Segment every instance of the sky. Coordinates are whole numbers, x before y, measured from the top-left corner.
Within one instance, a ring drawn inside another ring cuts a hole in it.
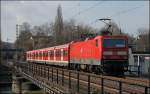
[[[111,1],[1,1],[1,23],[2,41],[14,42],[16,39],[16,24],[21,24],[24,22],[28,22],[32,27],[36,25],[41,25],[45,23],[50,23],[55,21],[57,7],[60,4],[62,8],[62,12],[63,20],[69,21],[71,18],[75,19],[76,23],[76,24],[81,23],[92,26],[93,28],[97,28],[98,29],[102,28],[105,24],[99,21],[97,21],[97,19],[110,17],[108,18],[110,18],[119,25],[124,32],[132,35],[136,35],[138,33],[136,33],[139,28],[145,28],[149,29],[149,1],[113,1],[109,0]]]

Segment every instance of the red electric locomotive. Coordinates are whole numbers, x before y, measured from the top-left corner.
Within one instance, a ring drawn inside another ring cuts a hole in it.
[[[128,50],[127,41],[127,37],[123,36],[98,36],[95,38],[90,40],[86,40],[81,42],[77,42],[70,45],[70,64],[71,68],[78,69],[78,70],[83,69],[81,70],[86,70],[94,72],[111,74],[116,75],[123,75],[126,70],[127,72],[128,62]]]
[[[73,42],[68,44],[52,47],[37,50],[29,51],[27,53],[27,61],[32,62],[38,62],[43,63],[60,66],[65,66],[71,69],[84,70],[91,72],[104,73],[116,75],[123,75],[126,70],[127,72],[128,62],[128,45],[127,40],[128,40],[126,36],[98,36],[93,39],[87,39],[84,41],[77,42]]]

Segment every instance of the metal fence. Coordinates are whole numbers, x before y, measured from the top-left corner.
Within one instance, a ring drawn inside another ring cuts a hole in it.
[[[148,83],[146,82],[139,81],[129,80],[123,78],[119,78],[107,76],[97,75],[83,72],[79,71],[69,70],[66,69],[49,66],[37,64],[31,63],[27,63],[29,64],[16,64],[15,63],[16,69],[20,71],[20,73],[24,73],[28,75],[33,79],[38,78],[39,81],[43,80],[41,81],[47,85],[52,85],[59,89],[60,90],[67,92],[71,94],[103,94],[107,93],[120,94],[126,93],[139,94],[150,94],[150,88]]]

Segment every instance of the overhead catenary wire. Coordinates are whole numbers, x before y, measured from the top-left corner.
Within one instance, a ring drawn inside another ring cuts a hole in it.
[[[141,6],[134,7],[126,10],[120,11],[110,16],[110,18],[113,17],[117,16],[130,12],[139,8],[143,7],[145,5],[141,5]]]
[[[124,10],[117,12],[114,14],[106,18],[110,18],[118,16],[132,11],[140,8],[144,6],[145,5],[140,5],[142,6],[139,6],[125,10]],[[94,24],[98,22],[98,19],[97,19],[93,21],[88,24],[89,25],[90,25]]]
[[[85,12],[89,11],[89,10],[94,8],[95,7],[104,3],[104,1],[101,1],[97,3],[86,9],[80,11],[76,14],[70,17],[71,18],[73,18]]]

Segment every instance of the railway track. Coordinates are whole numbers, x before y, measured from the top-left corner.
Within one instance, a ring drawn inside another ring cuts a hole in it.
[[[149,94],[150,92],[149,80],[143,79],[135,79],[127,77],[128,78],[120,78],[109,76],[98,75],[82,72],[70,70],[48,66],[35,64],[29,64],[27,65],[23,65],[19,66],[21,69],[22,70],[27,74],[33,75],[33,76],[41,79],[45,81],[50,82],[50,81],[54,83],[59,84],[67,88],[68,88],[75,93],[75,92],[81,94],[91,94],[92,92],[96,92],[96,94],[102,93],[121,94]]]

